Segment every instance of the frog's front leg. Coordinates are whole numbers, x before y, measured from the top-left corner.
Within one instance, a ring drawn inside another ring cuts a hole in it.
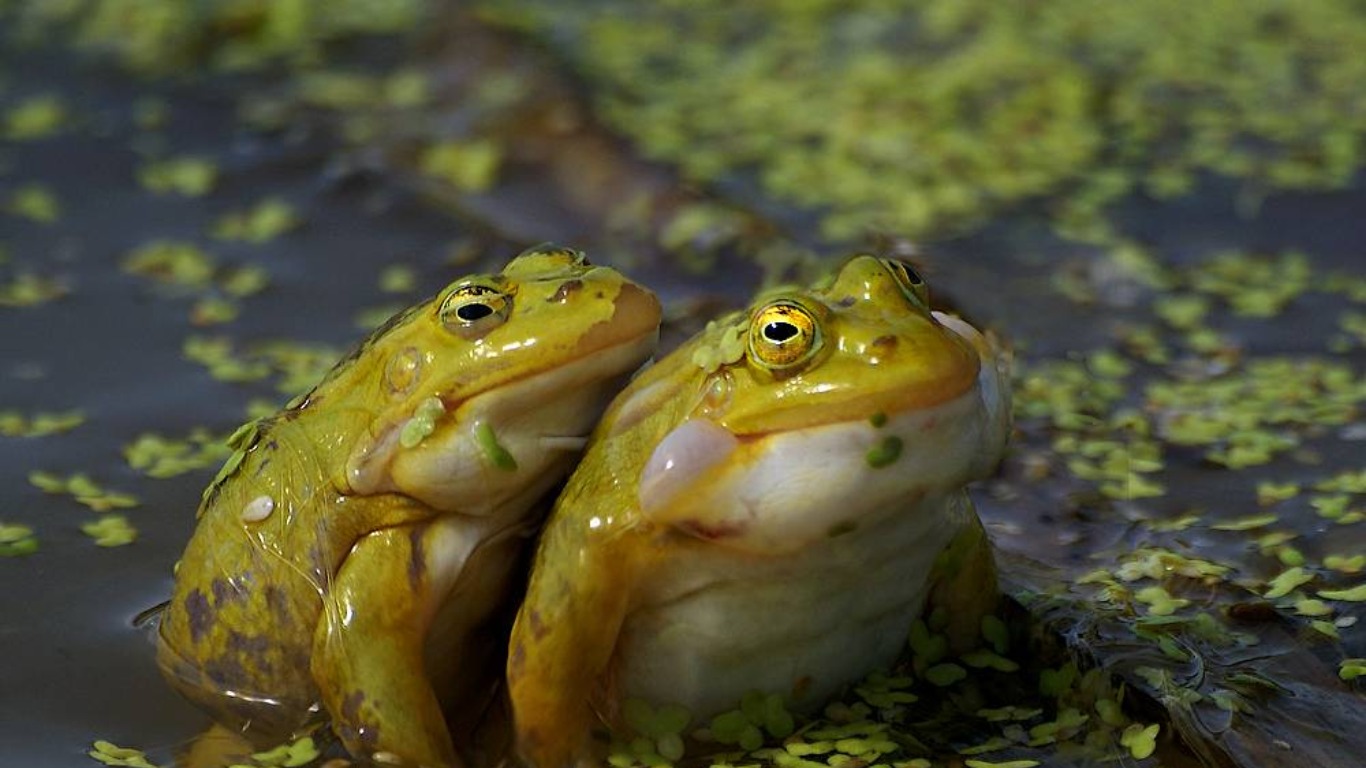
[[[476,537],[463,530],[460,518],[438,518],[431,521],[386,528],[364,536],[351,548],[331,587],[315,634],[311,668],[336,731],[352,754],[385,762],[432,768],[456,766],[460,764],[424,662],[424,647],[434,616],[460,576]]]
[[[509,646],[507,681],[514,717],[516,748],[523,761],[536,768],[560,768],[603,764],[591,754],[590,734],[601,722],[593,705],[594,694],[601,693],[620,628],[626,614],[626,591],[621,584],[630,582],[626,560],[604,552],[607,547],[585,547],[573,536],[563,536],[563,526],[544,535],[528,592],[515,621]]]
[[[935,562],[928,608],[948,608],[948,624],[944,630],[951,648],[957,653],[962,653],[980,644],[982,618],[996,612],[1001,600],[994,558],[988,536],[966,491],[961,491],[945,505],[951,521],[961,526],[960,530]]]

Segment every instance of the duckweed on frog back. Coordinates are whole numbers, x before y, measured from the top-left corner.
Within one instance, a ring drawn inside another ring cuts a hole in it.
[[[551,516],[536,556],[529,592],[514,626],[507,669],[521,756],[540,768],[559,768],[594,757],[589,735],[602,718],[619,729],[625,702],[637,698],[653,706],[680,705],[692,714],[695,727],[721,711],[732,710],[749,690],[780,694],[791,709],[810,712],[842,687],[894,662],[906,645],[909,627],[928,605],[950,606],[949,639],[961,649],[977,637],[981,617],[996,605],[995,571],[986,537],[963,485],[990,472],[1003,453],[1009,414],[1004,357],[968,323],[930,310],[921,279],[906,264],[858,255],[825,287],[769,293],[748,311],[724,318],[641,375],[613,402]]]
[[[538,525],[545,495],[571,470],[604,406],[654,350],[661,308],[653,294],[609,268],[591,265],[577,252],[542,247],[513,259],[500,274],[466,277],[392,319],[335,368],[316,388],[274,416],[247,426],[234,437],[236,452],[204,495],[198,527],[178,567],[173,597],[161,621],[158,657],[166,676],[179,690],[225,723],[266,741],[280,739],[311,721],[320,704],[348,749],[360,757],[425,766],[455,765],[470,726],[496,680],[501,643],[491,620],[510,597],[524,546]]]

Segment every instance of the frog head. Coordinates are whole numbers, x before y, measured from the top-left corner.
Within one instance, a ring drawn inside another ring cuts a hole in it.
[[[908,264],[861,254],[851,259],[823,288],[768,291],[748,310],[716,322],[690,344],[688,358],[700,383],[680,417],[657,443],[641,471],[637,492],[643,518],[735,547],[783,552],[860,525],[860,515],[888,514],[896,505],[955,489],[989,471],[1000,458],[1009,426],[1005,360],[981,334],[959,319],[930,310],[924,282]],[[649,392],[648,375],[633,390]]]
[[[308,400],[346,399],[336,410],[353,407],[366,416],[360,438],[341,449],[350,452],[336,485],[347,494],[404,493],[442,511],[484,514],[511,500],[542,493],[563,467],[575,459],[605,406],[632,373],[652,355],[662,308],[654,295],[611,268],[592,265],[577,251],[541,246],[517,256],[499,273],[465,277],[395,318],[374,333]]]

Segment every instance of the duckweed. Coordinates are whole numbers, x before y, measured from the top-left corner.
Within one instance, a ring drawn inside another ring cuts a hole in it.
[[[903,442],[900,437],[893,435],[887,435],[878,444],[868,450],[865,457],[868,465],[876,470],[892,465],[899,458],[903,448]]]
[[[868,232],[891,231],[918,236],[975,224],[999,210],[1046,194],[1056,198],[1060,232],[1079,237],[1105,236],[1102,207],[1135,189],[1162,198],[1186,194],[1206,172],[1248,181],[1249,189],[1345,187],[1360,164],[1359,139],[1366,128],[1355,83],[1363,76],[1353,52],[1366,46],[1366,23],[1350,4],[1321,0],[1297,4],[1292,15],[1276,2],[1223,0],[1188,8],[1154,0],[1109,7],[1097,18],[1094,3],[1075,0],[1025,7],[995,3],[918,0],[908,5],[773,1],[722,14],[714,2],[578,8],[537,0],[484,5],[489,16],[554,37],[596,85],[598,114],[653,157],[679,165],[689,178],[710,184],[749,171],[768,197],[821,211],[822,233],[830,239],[854,239]],[[1258,292],[1238,307],[1257,314],[1273,308],[1280,294]]]
[[[1318,592],[1319,596],[1326,599],[1353,602],[1361,602],[1366,601],[1366,583],[1349,589],[1337,590],[1322,590]]]
[[[226,459],[231,452],[223,435],[215,434],[206,429],[198,428],[193,430],[183,439],[176,439],[153,433],[144,433],[123,447],[123,454],[130,467],[154,478],[169,478],[200,469],[212,467]]]
[[[190,197],[201,197],[210,192],[216,184],[218,173],[217,167],[210,159],[199,157],[177,157],[145,164],[137,171],[137,177],[140,184],[148,190],[158,194],[178,194]]]
[[[213,257],[193,243],[171,240],[156,240],[134,248],[122,261],[122,267],[126,272],[148,278],[163,284],[188,289],[202,289],[210,284],[216,269]]]
[[[473,140],[469,141],[449,141],[428,147],[419,160],[419,167],[424,174],[444,181],[463,191],[476,192],[486,190],[494,184],[502,159],[502,147],[490,140]]]
[[[31,307],[41,305],[66,295],[70,291],[64,281],[54,278],[40,276],[29,272],[20,272],[7,282],[0,282],[0,307]]]
[[[11,194],[5,204],[5,210],[11,214],[41,224],[52,224],[59,220],[61,213],[61,205],[54,192],[45,185],[35,183],[21,186]]]
[[[1274,599],[1286,596],[1301,586],[1313,580],[1314,576],[1302,567],[1291,567],[1282,572],[1268,582],[1268,588],[1264,594],[1265,598]]]
[[[108,741],[98,740],[93,743],[93,748],[86,754],[95,760],[109,766],[117,766],[129,768],[158,768],[148,760],[145,752],[130,748],[120,747]]]
[[[514,457],[498,441],[492,426],[485,422],[481,422],[476,429],[476,440],[478,445],[485,457],[492,465],[501,470],[508,471],[515,471],[518,465]]]
[[[37,551],[39,547],[38,540],[33,529],[29,526],[21,524],[11,524],[0,522],[0,557],[22,556],[32,554]]]
[[[216,239],[243,241],[255,244],[268,242],[300,225],[301,219],[289,203],[277,198],[269,198],[246,210],[230,212],[218,220],[212,230],[212,234]]]
[[[110,547],[123,546],[131,543],[137,538],[137,530],[130,524],[125,516],[117,514],[105,514],[94,521],[83,524],[80,528],[84,533],[93,538],[96,545],[103,547]]]
[[[57,94],[41,94],[28,97],[14,106],[5,114],[3,122],[0,126],[0,138],[12,141],[30,141],[49,137],[60,131],[70,117],[64,99]]]
[[[14,410],[0,410],[0,436],[11,437],[41,437],[68,432],[83,424],[86,419],[84,411],[77,409],[58,412],[36,412],[30,415]]]
[[[104,512],[114,509],[123,509],[135,507],[141,503],[134,495],[107,490],[83,473],[78,473],[65,477],[47,471],[31,471],[27,477],[31,484],[47,493],[70,495],[78,502],[97,512]]]
[[[310,763],[320,755],[313,738],[309,736],[304,736],[292,742],[280,745],[270,750],[252,754],[252,758],[258,765],[268,768],[296,768]]]

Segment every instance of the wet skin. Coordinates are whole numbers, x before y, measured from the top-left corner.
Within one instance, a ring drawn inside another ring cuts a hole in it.
[[[577,252],[542,247],[520,255],[498,274],[467,277],[392,319],[338,365],[316,388],[275,415],[243,428],[233,440],[237,451],[204,494],[197,528],[178,566],[173,596],[161,620],[158,661],[173,685],[229,727],[244,729],[258,744],[284,738],[325,714],[351,753],[380,761],[429,766],[459,765],[471,729],[488,703],[502,660],[494,618],[509,609],[525,563],[522,554],[548,506],[547,494],[570,472],[603,408],[654,350],[661,308],[654,295],[611,269],[589,265]]]
[[[991,471],[1004,451],[1009,415],[1005,357],[964,321],[929,310],[923,281],[904,264],[858,255],[826,287],[770,292],[748,310],[722,319],[640,376],[613,402],[551,515],[537,552],[527,596],[518,614],[509,649],[508,674],[519,754],[537,768],[596,763],[600,758],[589,732],[602,724],[620,729],[622,704],[629,699],[685,706],[698,722],[735,706],[750,689],[780,694],[792,709],[810,712],[843,686],[895,661],[913,620],[934,605],[951,606],[948,637],[956,649],[970,646],[998,597],[988,541],[963,486]]]

